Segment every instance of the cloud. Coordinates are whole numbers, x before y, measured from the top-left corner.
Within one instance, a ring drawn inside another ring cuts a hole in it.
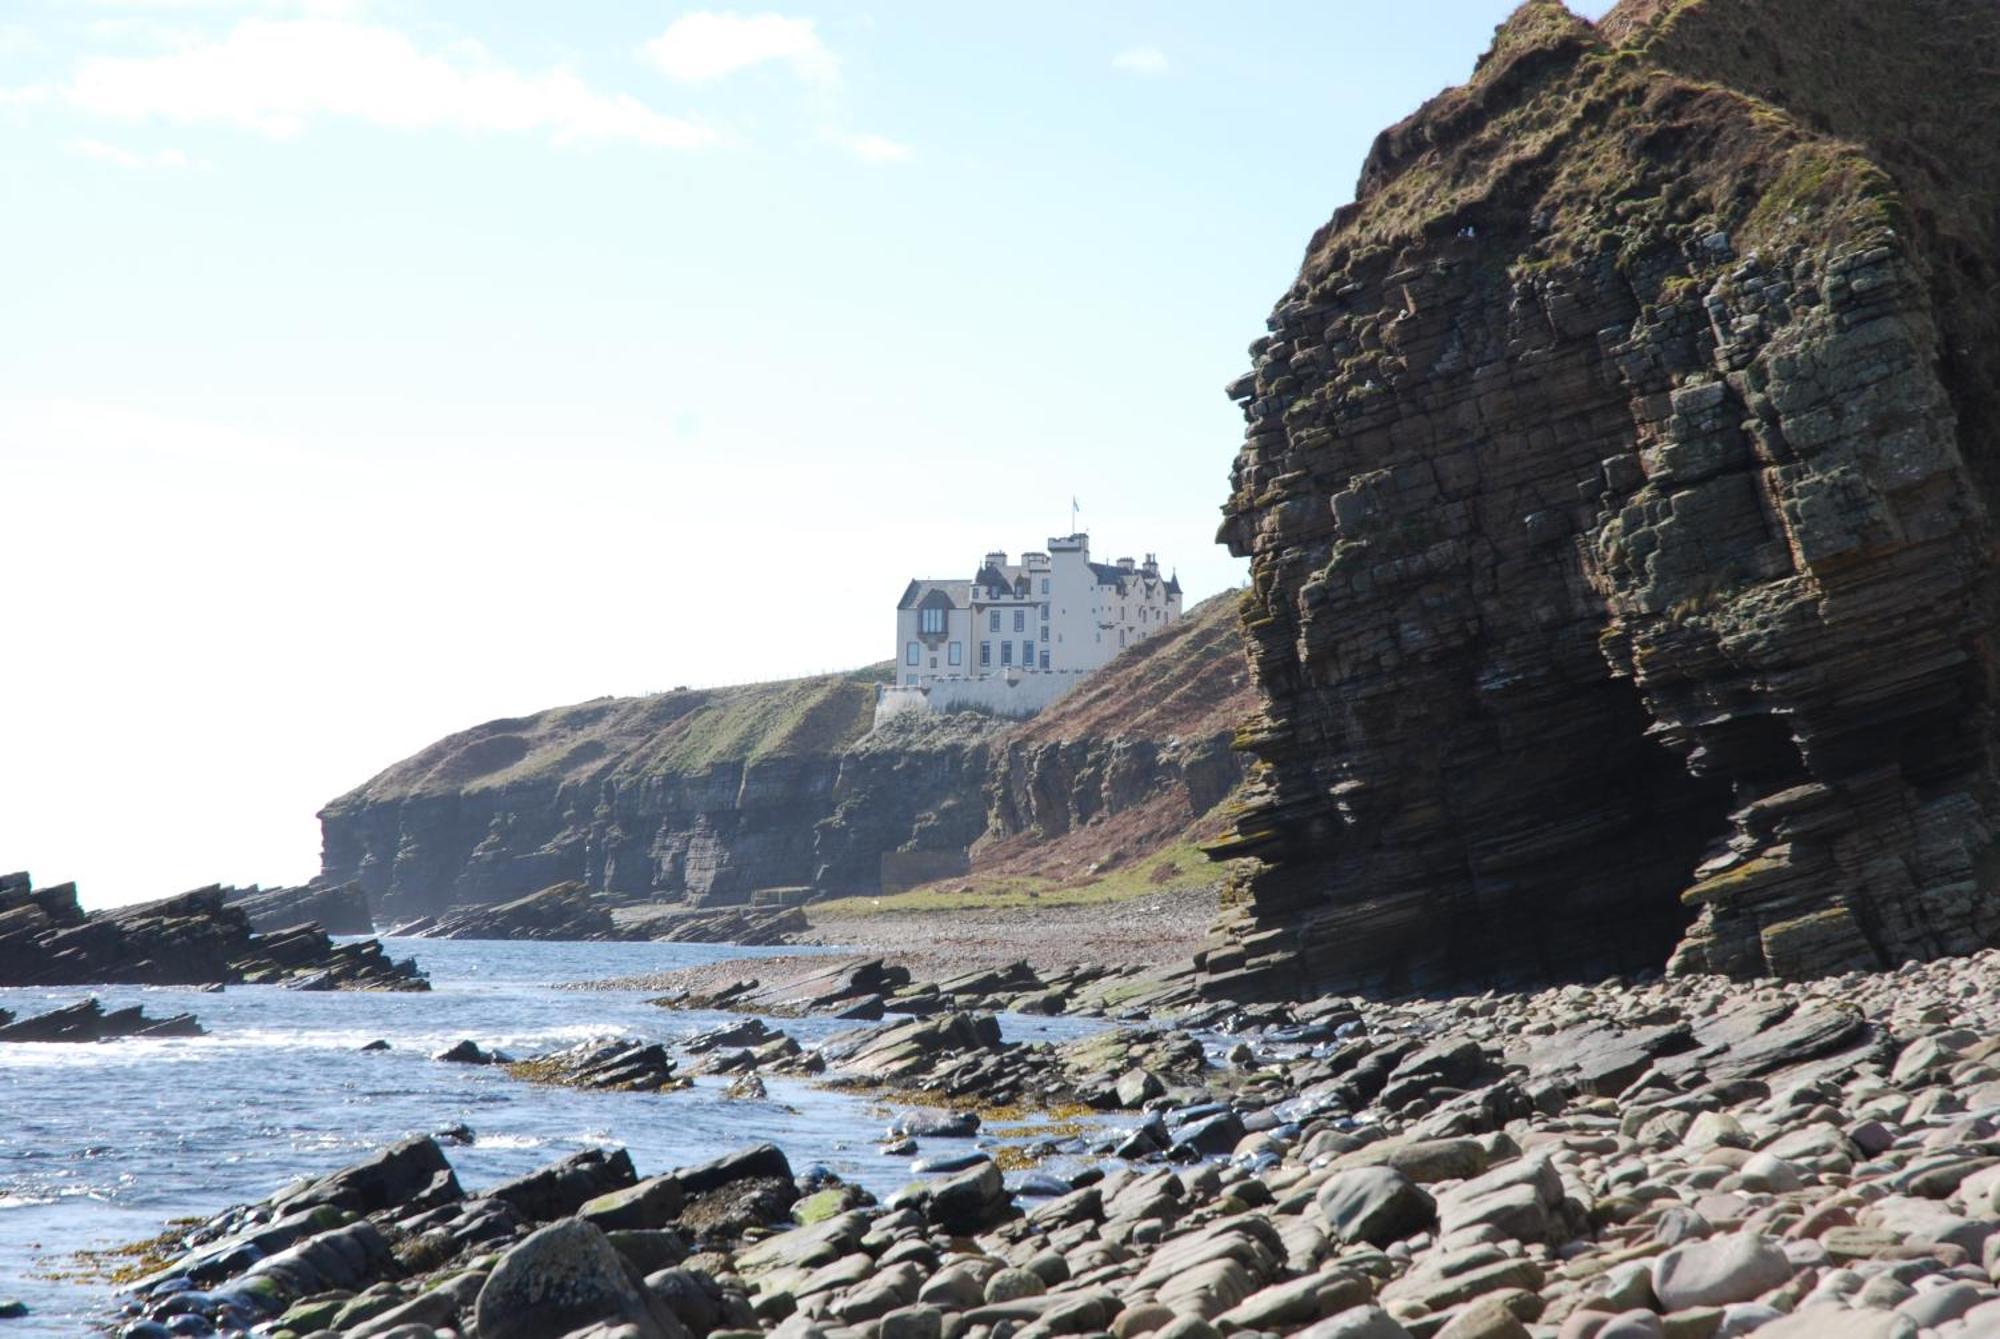
[[[798,78],[812,85],[831,86],[839,81],[839,60],[821,42],[812,20],[768,13],[752,15],[724,12],[695,11],[677,18],[660,36],[644,44],[644,52],[654,65],[678,83],[708,83],[760,64],[779,63],[787,64]]]
[[[198,165],[184,151],[172,148],[159,150],[149,154],[131,150],[96,139],[79,139],[72,144],[72,150],[82,156],[109,163],[128,170],[184,170]]]
[[[870,163],[898,163],[910,160],[914,154],[912,147],[879,134],[850,132],[828,128],[823,131],[824,138],[859,160]]]
[[[404,34],[390,28],[343,19],[245,19],[219,41],[198,42],[157,56],[91,58],[79,66],[62,95],[73,105],[101,116],[135,122],[151,120],[235,126],[279,139],[294,136],[319,119],[344,119],[405,130],[447,128],[475,132],[542,132],[558,143],[620,140],[673,149],[699,148],[719,139],[713,130],[696,122],[663,115],[628,95],[599,93],[567,68],[527,74],[493,60],[475,46],[456,46],[452,58],[420,51]]]
[[[1165,53],[1155,46],[1143,45],[1122,50],[1114,55],[1111,62],[1113,68],[1147,75],[1165,74],[1168,70],[1170,63]]]

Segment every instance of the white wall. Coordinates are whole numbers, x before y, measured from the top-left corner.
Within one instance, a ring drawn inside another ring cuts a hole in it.
[[[1084,672],[1041,672],[962,679],[941,679],[925,687],[888,687],[881,691],[874,718],[876,724],[906,710],[922,710],[939,713],[970,709],[990,711],[998,715],[1021,719],[1034,715],[1067,693],[1088,675]]]
[[[977,649],[971,638],[971,616],[968,610],[954,609],[947,612],[945,637],[924,637],[920,631],[920,611],[898,609],[897,614],[897,637],[895,647],[895,683],[900,686],[908,685],[913,676],[920,685],[938,677],[956,676],[971,672],[971,663],[976,660]],[[908,662],[908,647],[912,641],[919,643],[918,665],[912,667]],[[962,662],[955,666],[950,663],[950,644],[958,642],[962,653]]]

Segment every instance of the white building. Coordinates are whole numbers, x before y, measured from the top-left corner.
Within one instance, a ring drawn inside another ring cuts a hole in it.
[[[1114,565],[1091,562],[1086,534],[1050,538],[1047,552],[1024,553],[1019,564],[1008,564],[1006,552],[989,552],[971,580],[912,580],[897,608],[896,683],[902,689],[930,689],[943,682],[1001,679],[1017,682],[1028,676],[1064,676],[1066,684],[1107,662],[1115,653],[1180,618],[1182,590],[1175,576],[1162,577],[1155,556],[1148,554],[1142,564],[1123,557]],[[1031,691],[1021,695],[1044,704],[1052,694]]]

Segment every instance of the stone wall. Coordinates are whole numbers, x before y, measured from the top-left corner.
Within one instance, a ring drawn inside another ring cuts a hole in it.
[[[885,688],[877,705],[876,718],[878,722],[908,710],[942,714],[967,711],[984,712],[1014,720],[1027,719],[1050,706],[1081,683],[1091,671],[1033,671],[993,675],[985,678],[939,679],[926,686],[894,686]]]

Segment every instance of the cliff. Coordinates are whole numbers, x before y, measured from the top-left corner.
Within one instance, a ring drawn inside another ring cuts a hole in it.
[[[246,888],[223,888],[224,902],[243,911],[254,931],[265,932],[314,923],[330,935],[366,935],[373,929],[368,900],[363,890],[354,883],[331,886],[314,883],[298,887],[266,889],[253,885]]]
[[[1192,834],[1213,835],[1222,802],[1241,781],[1247,764],[1231,746],[1239,723],[1255,706],[1239,628],[1240,594],[1231,591],[1197,604],[1182,620],[1127,651],[1043,712],[997,738],[985,790],[987,830],[973,850],[973,864],[982,873],[1068,874],[1152,854]]]
[[[1248,420],[1219,537],[1253,564],[1245,627],[1261,709],[1244,733],[1256,764],[1250,796],[1217,856],[1239,860],[1204,972],[1212,993],[1272,996],[1332,987],[1410,988],[1662,966],[1743,976],[1820,974],[1966,951],[1995,940],[1990,642],[2000,250],[2000,8],[1931,0],[1627,0],[1595,27],[1539,0],[1508,19],[1470,78],[1379,136],[1350,203],[1317,233],[1232,394]]]
[[[1199,605],[1183,622],[1130,649],[1047,712],[1023,725],[980,714],[900,714],[871,730],[876,672],[585,703],[491,723],[448,736],[322,809],[323,873],[314,886],[359,883],[383,924],[441,915],[454,905],[506,903],[564,882],[629,899],[710,907],[812,896],[869,894],[968,873],[974,861],[1012,870],[1067,836],[1052,860],[1066,866],[1124,857],[1177,836],[1235,785],[1243,765],[1227,746],[1233,723],[1251,706],[1232,594]]]
[[[921,838],[918,828],[964,826],[953,814],[976,800],[986,738],[999,724],[982,720],[898,731],[893,746],[867,742],[878,675],[863,673],[591,702],[488,723],[451,736],[394,766],[322,809],[323,883],[357,882],[368,892],[380,923],[440,914],[452,904],[503,902],[567,881],[630,897],[714,905],[743,901],[758,890],[793,886],[860,892],[878,886],[881,854]]]

